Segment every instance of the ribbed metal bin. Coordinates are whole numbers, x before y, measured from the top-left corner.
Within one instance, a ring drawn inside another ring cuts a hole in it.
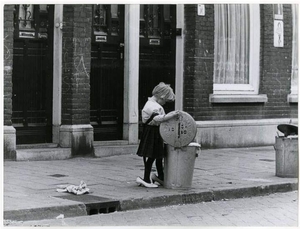
[[[298,166],[299,162],[298,143],[298,138],[290,138],[281,136],[277,137],[276,135],[275,139],[275,143],[274,147],[276,152],[276,176],[281,177],[297,178],[299,173],[299,169]]]
[[[200,152],[200,145],[196,143],[190,143],[188,146],[180,148],[174,148],[173,146],[167,145],[167,146],[164,170],[164,187],[170,189],[187,189],[191,188],[195,161],[197,157]]]

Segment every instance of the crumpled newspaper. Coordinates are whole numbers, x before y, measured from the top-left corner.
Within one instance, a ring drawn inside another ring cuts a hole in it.
[[[89,193],[89,188],[87,188],[87,184],[83,181],[81,181],[79,186],[71,185],[60,185],[56,186],[60,188],[56,189],[57,192],[67,192],[72,193],[76,195],[81,195],[87,193]]]

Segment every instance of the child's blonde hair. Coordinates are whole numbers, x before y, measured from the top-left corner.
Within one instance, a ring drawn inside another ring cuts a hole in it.
[[[152,94],[152,95],[158,98],[162,98],[166,100],[167,102],[174,101],[175,99],[175,95],[172,88],[171,88],[169,84],[165,84],[164,82],[161,82],[153,89]]]

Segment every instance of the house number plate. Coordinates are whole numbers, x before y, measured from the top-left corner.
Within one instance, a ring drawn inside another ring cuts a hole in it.
[[[187,113],[183,111],[180,111],[179,117],[175,119],[171,119],[166,122],[161,123],[160,128],[160,132],[161,136],[166,143],[174,147],[182,147],[186,146],[193,141],[196,135],[197,131],[196,123],[192,116]]]

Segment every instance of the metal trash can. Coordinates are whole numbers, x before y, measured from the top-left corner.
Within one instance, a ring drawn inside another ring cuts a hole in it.
[[[294,178],[298,178],[299,171],[298,164],[299,166],[298,147],[298,137],[296,138],[290,138],[282,136],[278,137],[277,135],[276,137],[275,146],[274,146],[276,153],[276,176],[281,177]]]
[[[195,161],[198,156],[200,152],[200,145],[197,143],[190,143],[188,146],[180,148],[176,148],[172,146],[168,145],[167,146],[164,169],[164,187],[170,189],[186,189],[191,188],[194,169]]]
[[[160,133],[162,137],[166,144],[166,155],[164,159],[164,187],[172,189],[187,189],[191,187],[193,175],[195,160],[198,155],[198,151],[200,150],[200,145],[196,142],[191,143],[195,138],[197,131],[196,124],[194,120],[188,113],[181,111],[178,119],[172,119],[166,122],[163,122],[160,126]]]
[[[277,129],[283,133],[284,133],[284,136],[275,136],[275,143],[274,148],[276,152],[276,176],[281,177],[298,178],[299,170],[299,164],[298,141],[298,127],[294,125],[288,124],[282,124],[278,125]]]

